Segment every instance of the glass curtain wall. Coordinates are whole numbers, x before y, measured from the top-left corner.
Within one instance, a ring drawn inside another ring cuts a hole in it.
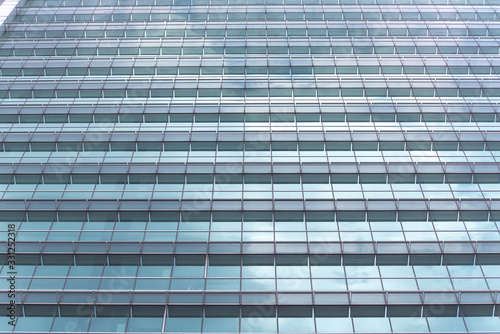
[[[500,332],[500,114],[500,3],[496,0],[21,0],[2,26],[0,36],[0,294],[0,332],[73,333],[133,332],[180,333],[222,332],[285,333],[473,333]]]

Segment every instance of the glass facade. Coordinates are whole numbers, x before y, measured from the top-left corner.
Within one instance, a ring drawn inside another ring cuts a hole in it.
[[[142,332],[365,333],[500,333],[500,21],[499,0],[21,0],[0,2],[0,102],[0,310],[0,332],[72,333]]]

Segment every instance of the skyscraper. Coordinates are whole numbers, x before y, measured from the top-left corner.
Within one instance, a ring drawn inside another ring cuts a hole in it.
[[[0,213],[3,260],[0,332],[137,332],[384,333],[500,332],[500,124],[500,3],[496,0],[27,0],[5,0],[0,6],[1,35],[0,45]]]

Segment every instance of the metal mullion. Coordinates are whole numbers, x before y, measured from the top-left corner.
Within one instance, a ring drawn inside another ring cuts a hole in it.
[[[419,281],[418,281],[414,266],[411,260],[411,253],[412,255],[411,248],[411,242],[406,242],[408,253],[408,262],[411,267],[413,275],[413,279],[415,280],[415,285],[417,286],[419,298],[421,303],[420,314],[421,317],[424,317],[427,325],[427,329],[430,330],[430,328],[428,320],[426,315],[424,315],[423,310],[424,301],[425,297],[425,291],[422,291],[419,285]]]
[[[187,178],[187,168],[188,164],[189,152],[191,142],[192,134],[192,130],[189,135],[189,142],[188,151],[186,157],[186,162],[184,166],[184,179],[183,186],[181,191],[181,195],[179,207],[179,214],[178,218],[176,234],[174,242],[174,254],[176,254],[177,249],[176,251],[178,240],[178,236],[180,227],[180,223],[182,218],[182,214],[184,199],[184,194],[186,186]],[[170,284],[170,286],[172,281],[171,279]],[[172,273],[173,271],[173,266],[172,268]],[[175,261],[175,256],[174,259]]]
[[[125,187],[124,185],[124,190],[122,190],[122,194],[121,198],[117,200],[117,210],[116,208],[117,213],[113,227],[113,229],[111,232],[110,240],[112,240],[114,236],[116,229],[116,228],[118,221],[121,221],[121,207],[123,199],[123,195],[125,191]],[[110,245],[108,245],[108,247],[106,248],[108,267],[109,265],[109,253]],[[128,176],[130,169],[130,165],[129,163],[127,174]],[[100,284],[99,287],[100,289]]]
[[[133,284],[132,290],[135,291],[139,277],[139,275],[138,277],[140,267],[144,264],[142,263],[143,259],[143,251],[145,240],[145,236],[147,232],[147,226],[151,219],[150,217],[151,207],[151,201],[148,201],[148,220],[144,229],[143,239],[142,242],[144,242],[140,245],[139,262],[136,272],[135,277],[134,286]]]
[[[173,242],[172,253],[172,262],[170,266],[170,277],[167,291],[164,293],[166,294],[165,298],[166,302],[165,307],[164,318],[162,330],[164,330],[166,325],[167,312],[168,310],[170,300],[172,285],[173,277],[172,273],[173,274],[176,258],[176,249],[177,245],[176,241]],[[180,214],[180,210],[179,208],[178,224],[177,231],[179,230]],[[176,234],[176,240],[177,238],[177,232]],[[181,200],[181,204],[182,206],[182,202]]]
[[[203,296],[203,301],[205,305],[206,294],[207,292],[207,287],[208,275],[207,275],[209,263],[210,242],[212,235],[212,230],[211,230],[213,218],[213,201],[212,199],[210,202],[210,219],[207,234],[207,245],[205,257],[204,270],[203,277],[204,281]],[[212,198],[213,200],[213,186],[215,182],[214,178],[212,181]]]
[[[453,277],[450,272],[447,263],[445,263],[444,258],[444,251],[442,243],[440,246],[439,244],[441,251],[441,257],[442,261],[441,266],[445,266],[446,270],[448,274],[451,286],[453,290],[456,302],[458,305],[460,302],[460,295],[461,291],[457,290],[455,287],[455,285],[452,279]],[[458,315],[459,314],[454,315],[457,317]],[[458,306],[457,308],[457,313],[458,311]],[[457,291],[458,293],[458,294],[456,293]]]
[[[168,303],[166,303],[164,308],[164,312],[162,320],[162,324],[161,331],[162,333],[165,332],[166,321],[167,317],[167,309]]]
[[[241,236],[241,240],[239,244],[239,257],[240,261],[239,272],[240,273],[239,278],[239,290],[238,294],[239,296],[240,314],[240,318],[239,331],[241,332],[242,307],[243,302],[242,298],[243,292],[243,283],[242,285],[243,278],[242,269],[243,265],[242,261],[243,253],[243,220],[244,218],[242,213],[242,222],[240,226],[242,231]],[[241,211],[243,214],[243,200],[241,200]]]
[[[55,320],[55,318],[59,317],[58,316],[60,303],[56,302],[56,313],[53,317],[52,315],[52,321],[49,332],[51,332],[53,328]],[[22,303],[23,307],[25,306],[24,302],[23,304]],[[17,327],[17,323],[16,321],[16,325]],[[26,316],[25,313],[24,316]]]
[[[87,333],[90,329],[90,327],[94,318],[96,318],[96,311],[97,303],[96,299],[97,299],[95,295],[95,291],[92,291],[93,299],[94,299],[92,302],[92,315],[90,316],[90,320],[87,329]],[[101,278],[102,280],[102,277]],[[99,284],[100,286],[100,283]]]
[[[125,324],[125,328],[128,332],[128,327],[130,320],[130,319],[132,316],[132,304],[131,300],[132,300],[131,296],[131,292],[129,290],[129,305],[127,305],[129,309],[128,310],[128,315],[126,319],[127,319]],[[137,281],[137,278],[136,279]]]

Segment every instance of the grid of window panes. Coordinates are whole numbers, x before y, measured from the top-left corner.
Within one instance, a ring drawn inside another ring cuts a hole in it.
[[[6,236],[11,225],[16,229],[16,325],[0,322],[0,332],[77,333],[132,332],[198,333],[205,332],[304,333],[473,333],[500,332],[500,80],[500,3],[496,0],[21,0],[1,28],[0,43],[0,233]],[[0,255],[0,314],[8,316],[10,268],[5,246]]]

